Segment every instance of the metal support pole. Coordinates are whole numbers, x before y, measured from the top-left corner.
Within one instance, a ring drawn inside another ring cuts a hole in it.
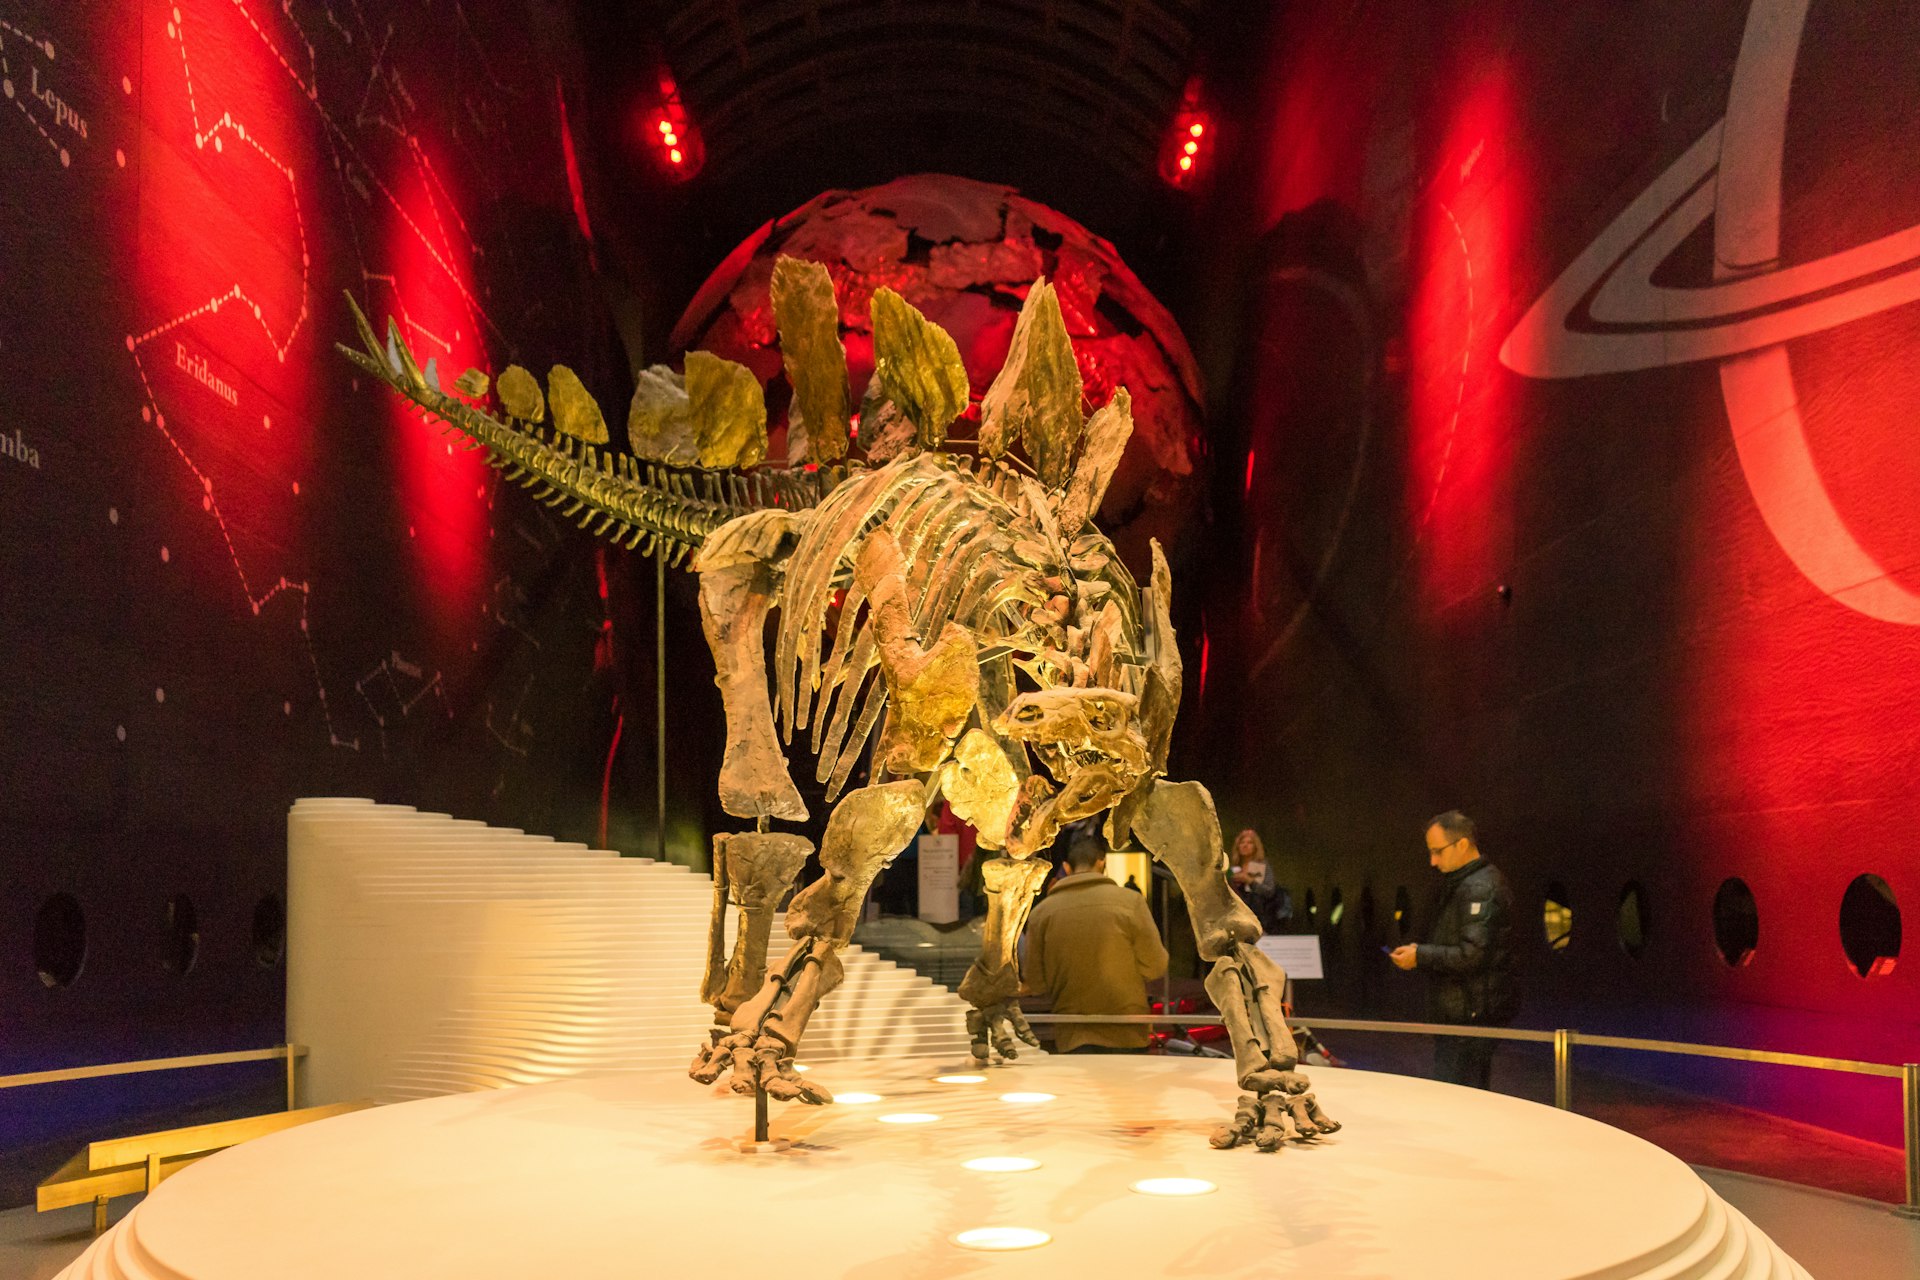
[[[1902,1097],[1904,1129],[1905,1203],[1896,1210],[1903,1217],[1920,1219],[1920,1064],[1908,1063],[1902,1067]]]
[[[286,1109],[291,1112],[297,1108],[297,1057],[295,1045],[284,1045],[285,1058]]]
[[[656,550],[656,698],[657,856],[662,863],[666,860],[667,794],[666,755],[667,724],[666,711],[666,562],[664,554]]]
[[[757,1087],[755,1094],[755,1134],[754,1139],[756,1143],[766,1143],[770,1141],[769,1130],[768,1097],[764,1087]]]
[[[1553,1042],[1555,1107],[1565,1110],[1572,1110],[1572,1064],[1571,1060],[1572,1032],[1566,1029],[1555,1029]]]
[[[1161,880],[1160,885],[1161,895],[1161,928],[1163,949],[1171,953],[1171,917],[1169,880]],[[1162,976],[1162,1013],[1172,1014],[1170,963]],[[1149,875],[1153,864],[1149,862]]]

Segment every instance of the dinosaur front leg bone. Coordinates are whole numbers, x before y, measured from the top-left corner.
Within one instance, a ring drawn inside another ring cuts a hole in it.
[[[1005,1059],[1017,1058],[1019,1041],[1038,1048],[1039,1040],[1031,1030],[1016,1001],[1019,985],[1016,947],[1027,918],[1052,865],[1044,861],[997,858],[982,864],[982,875],[989,905],[983,926],[981,951],[960,985],[959,994],[972,1006],[966,1015],[973,1057],[984,1063],[989,1058],[989,1043]]]
[[[1213,1135],[1214,1146],[1228,1147],[1247,1141],[1263,1150],[1274,1150],[1286,1139],[1315,1137],[1337,1131],[1340,1126],[1319,1110],[1306,1077],[1297,1071],[1297,1050],[1282,1007],[1285,973],[1252,945],[1262,933],[1257,919],[1226,883],[1223,844],[1210,795],[1197,781],[1173,784],[1157,780],[1132,820],[1132,831],[1153,856],[1172,871],[1186,899],[1201,957],[1214,962],[1205,984],[1232,1036],[1238,1082],[1245,1091],[1233,1121]]]
[[[765,560],[746,558],[709,566],[703,563],[700,573],[699,600],[703,629],[713,656],[726,719],[727,743],[718,783],[723,810],[736,817],[804,820],[809,812],[793,783],[777,742],[765,666],[765,625],[773,600],[773,573]]]
[[[874,877],[906,846],[924,815],[924,789],[921,783],[908,781],[861,788],[843,797],[830,816],[819,854],[825,874],[794,896],[785,923],[796,944],[769,974],[757,993],[731,1013],[728,1035],[715,1044],[707,1064],[693,1076],[706,1084],[730,1066],[735,1074],[730,1087],[745,1094],[763,1086],[772,1097],[815,1103],[830,1102],[830,1094],[806,1081],[792,1069],[794,1051],[818,1002],[838,985],[843,975],[838,953],[849,941]]]

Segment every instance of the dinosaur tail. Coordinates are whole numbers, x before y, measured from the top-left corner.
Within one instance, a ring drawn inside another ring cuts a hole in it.
[[[423,371],[391,319],[384,345],[351,295],[347,299],[364,351],[337,344],[343,355],[405,399],[427,422],[464,437],[469,449],[486,449],[489,464],[563,516],[613,543],[681,563],[717,528],[741,514],[769,508],[803,509],[816,505],[822,493],[820,472],[766,468],[751,473],[675,467],[643,460],[556,428],[547,428],[509,416],[505,420],[444,389],[432,362]],[[485,376],[469,370],[454,386],[478,399],[484,392]]]

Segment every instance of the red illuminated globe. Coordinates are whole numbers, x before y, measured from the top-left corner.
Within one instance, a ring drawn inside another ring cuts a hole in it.
[[[873,370],[869,301],[876,287],[892,287],[953,336],[968,370],[974,407],[950,432],[955,440],[971,440],[979,400],[1004,362],[1019,309],[1033,281],[1043,275],[1055,285],[1083,378],[1087,413],[1105,403],[1123,385],[1133,396],[1135,431],[1100,511],[1100,523],[1136,574],[1146,569],[1149,536],[1171,550],[1199,507],[1200,483],[1195,462],[1203,457],[1201,383],[1193,357],[1175,322],[1108,243],[1072,220],[1005,187],[944,175],[918,175],[859,191],[830,191],[759,229],[726,258],[700,289],[671,335],[674,350],[704,349],[749,366],[768,389],[770,457],[785,457],[786,386],[769,299],[769,280],[778,255],[817,261],[828,268],[836,284],[855,404]]]

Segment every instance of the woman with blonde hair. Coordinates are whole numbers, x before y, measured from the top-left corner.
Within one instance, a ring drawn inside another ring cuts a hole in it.
[[[1276,908],[1283,893],[1278,887],[1261,838],[1252,828],[1239,832],[1229,857],[1231,885],[1258,917],[1265,932],[1276,932],[1280,922],[1276,917]]]

